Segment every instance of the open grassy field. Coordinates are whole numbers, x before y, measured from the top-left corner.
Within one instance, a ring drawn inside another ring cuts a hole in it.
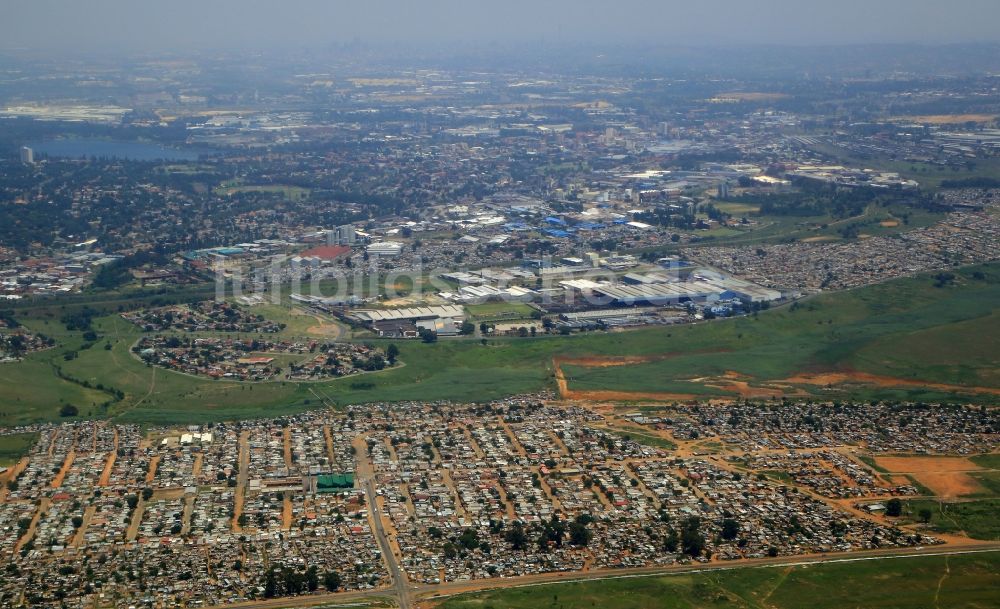
[[[285,199],[292,200],[302,200],[308,198],[310,194],[310,190],[306,188],[296,186],[275,184],[273,185],[245,185],[238,182],[229,182],[221,185],[215,188],[216,194],[227,195],[249,192],[274,193],[281,193]]]
[[[27,453],[39,435],[35,433],[19,433],[4,436],[0,436],[0,466],[9,466],[18,461],[21,457]]]
[[[995,314],[992,299],[1000,296],[1000,266],[989,266],[986,280],[975,280],[968,270],[961,274],[960,285],[950,288],[933,288],[928,278],[912,278],[848,292],[820,296],[795,307],[783,307],[758,316],[680,327],[646,333],[658,341],[658,349],[648,349],[638,341],[625,354],[673,353],[674,357],[661,357],[633,365],[609,367],[563,366],[563,370],[570,389],[598,389],[627,391],[705,394],[705,387],[722,387],[709,393],[732,394],[731,384],[720,378],[732,371],[751,379],[750,386],[773,387],[789,393],[803,391],[840,398],[849,396],[894,399],[942,400],[964,395],[982,401],[995,401],[1000,386],[995,377],[1000,325],[991,322]],[[985,345],[978,351],[958,353],[945,348],[939,356],[936,344],[945,342],[953,327],[962,332],[976,332],[975,345]],[[809,373],[839,371],[844,373],[828,382]],[[920,348],[898,349],[898,339],[914,341]],[[876,377],[858,375],[859,370]]]
[[[112,416],[127,420],[178,423],[280,415],[325,405],[414,399],[476,401],[556,387],[553,359],[632,357],[636,362],[607,368],[568,363],[561,368],[571,391],[600,390],[621,394],[617,399],[630,401],[629,392],[678,393],[702,396],[737,396],[749,391],[860,399],[963,400],[994,403],[1000,393],[992,345],[1000,344],[1000,324],[995,324],[995,303],[1000,299],[1000,264],[959,270],[955,285],[936,289],[930,276],[921,276],[851,291],[824,295],[749,317],[674,327],[655,327],[619,332],[517,339],[490,339],[486,345],[471,339],[442,340],[432,346],[416,341],[397,341],[404,366],[364,377],[305,384],[286,382],[249,384],[201,379],[147,366],[128,352],[140,335],[138,328],[114,315],[94,319],[94,329],[101,337],[92,348],[80,351],[81,333],[65,331],[57,309],[41,309],[20,315],[24,324],[58,340],[60,347],[30,356],[23,362],[0,365],[0,394],[8,398],[0,408],[0,423],[7,425],[34,420],[56,420],[61,402],[75,403],[84,416]],[[980,348],[949,352],[953,329],[971,335]],[[111,398],[98,384],[125,394],[104,413],[98,406]],[[897,340],[915,341],[920,348],[896,349]],[[975,269],[984,272],[985,279],[973,279]],[[59,367],[67,380],[56,377],[55,366]],[[67,362],[66,352],[77,353]]]
[[[899,173],[903,177],[917,181],[924,190],[935,190],[941,187],[941,181],[973,178],[987,178],[1000,179],[1000,158],[976,159],[972,167],[964,169],[943,167],[933,164],[895,160],[879,156],[863,157],[852,155],[849,151],[834,145],[822,143],[812,146],[814,150],[828,155],[840,162],[854,166],[872,168]]]
[[[498,590],[459,596],[445,600],[438,606],[444,609],[570,609],[589,607],[604,609],[693,609],[702,608],[835,609],[861,607],[868,609],[906,609],[944,607],[951,609],[996,607],[1000,597],[1000,552],[969,555],[907,558],[772,568],[748,568],[713,572],[546,585]]]
[[[724,212],[739,217],[737,216],[748,214],[757,214],[760,210],[760,206],[753,204],[733,202],[720,202],[714,204],[715,207]]]
[[[534,310],[526,304],[521,303],[517,303],[495,302],[497,303],[486,303],[466,306],[466,308],[473,322],[488,321],[507,319],[520,319],[529,318]]]
[[[699,239],[687,247],[714,246],[743,246],[770,243],[785,243],[793,240],[808,242],[845,240],[845,228],[859,236],[865,237],[896,234],[932,225],[941,220],[944,214],[933,212],[899,203],[871,204],[858,215],[840,219],[829,214],[809,216],[763,215],[759,214],[760,204],[751,202],[735,200],[714,202],[714,207],[732,215],[735,221],[746,216],[752,223],[747,225],[737,224],[712,230],[697,230],[691,233]]]
[[[904,502],[904,514],[909,521],[918,521],[922,509],[929,509],[932,515],[929,523],[930,531],[942,533],[963,534],[976,539],[1000,541],[1000,497],[967,501],[947,502],[928,499],[909,500]]]
[[[1000,497],[1000,454],[989,454],[970,457],[971,461],[983,469],[983,471],[969,473],[979,484],[984,489],[984,494],[994,497]]]
[[[948,114],[899,116],[890,119],[894,121],[907,123],[911,122],[938,125],[953,125],[971,122],[976,123],[989,123],[999,118],[994,114],[987,114],[977,113],[975,114]]]
[[[965,534],[972,538],[995,541],[1000,540],[1000,472],[1000,454],[987,454],[963,458],[952,457],[944,459],[954,465],[951,472],[942,471],[942,480],[958,488],[965,487],[965,492],[959,495],[941,496],[931,499],[913,499],[904,502],[904,520],[912,522],[922,522],[921,510],[929,510],[931,516],[928,526],[934,532]],[[913,478],[917,480],[933,481],[935,473],[933,465],[923,465]],[[916,463],[932,458],[917,457]],[[907,457],[898,458],[905,462]]]
[[[62,348],[31,354],[21,362],[0,364],[0,425],[10,426],[42,420],[55,420],[62,405],[67,404],[75,405],[84,416],[100,416],[99,405],[112,398],[109,394],[58,377],[51,361]],[[56,365],[62,364],[61,360],[55,360]]]
[[[997,335],[989,329],[1000,328],[1000,311],[996,310],[986,316],[941,326],[913,330],[874,341],[857,352],[855,359],[865,367],[877,367],[892,375],[905,375],[912,364],[912,353],[922,353],[921,359],[925,369],[933,369],[935,378],[949,379],[960,384],[1000,386],[1000,350],[997,346]]]
[[[304,310],[296,306],[291,306],[284,304],[266,304],[255,306],[251,309],[252,313],[262,315],[272,321],[285,324],[285,328],[275,336],[291,338],[334,339],[348,335],[348,329],[341,323]]]

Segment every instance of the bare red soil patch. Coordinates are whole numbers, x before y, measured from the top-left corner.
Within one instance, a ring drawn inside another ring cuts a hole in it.
[[[906,457],[886,456],[876,458],[877,464],[895,474],[905,474],[914,478],[941,497],[952,498],[984,491],[983,487],[967,472],[981,471],[983,469],[965,457]]]
[[[952,392],[962,392],[993,395],[1000,395],[1000,388],[956,385],[892,377],[854,371],[843,371],[812,374],[803,374],[782,380],[783,383],[814,385],[834,385],[852,382],[864,383],[881,387],[916,387],[934,389]]]
[[[678,354],[660,354],[648,356],[626,356],[604,357],[594,356],[574,358],[554,357],[553,362],[557,386],[561,397],[565,399],[595,401],[633,401],[640,400],[673,401],[691,400],[698,397],[692,394],[651,392],[636,392],[601,390],[593,390],[581,391],[569,389],[561,364],[567,364],[588,367],[608,367],[632,365],[667,359]]]

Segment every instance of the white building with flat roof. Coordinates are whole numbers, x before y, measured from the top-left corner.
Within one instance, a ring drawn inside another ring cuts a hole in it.
[[[385,242],[381,242],[373,243],[367,246],[366,250],[369,256],[390,257],[394,257],[399,256],[402,252],[403,244],[398,242],[387,241]]]

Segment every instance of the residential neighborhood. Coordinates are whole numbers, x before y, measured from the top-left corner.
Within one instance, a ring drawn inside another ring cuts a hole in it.
[[[922,493],[913,483],[890,482],[861,457],[902,452],[969,454],[996,449],[998,423],[994,411],[948,405],[805,403],[660,407],[663,414],[646,414],[557,401],[548,393],[477,404],[422,402],[352,406],[341,412],[324,410],[272,419],[180,427],[153,427],[89,421],[11,429],[38,434],[30,453],[3,474],[0,508],[6,528],[0,551],[9,564],[0,592],[4,606],[61,607],[64,603],[118,607],[202,606],[275,596],[384,589],[396,567],[413,586],[558,572],[580,572],[944,544],[950,540],[896,522],[861,505]]]

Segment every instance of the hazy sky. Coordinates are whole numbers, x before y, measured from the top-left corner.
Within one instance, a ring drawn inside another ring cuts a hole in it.
[[[1000,0],[696,0],[235,0],[3,0],[0,21],[0,48],[25,47],[35,49],[95,51],[107,50],[178,51],[194,48],[298,48],[350,41],[419,43],[480,42],[487,44],[526,41],[550,44],[592,42],[597,46],[636,43],[727,45],[748,43],[807,44],[837,44],[887,42],[921,42],[932,43],[1000,41]]]

